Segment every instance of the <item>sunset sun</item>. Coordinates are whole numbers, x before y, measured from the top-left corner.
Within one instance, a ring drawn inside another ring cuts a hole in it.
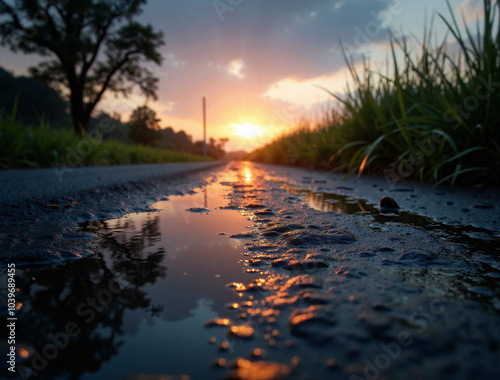
[[[262,128],[259,126],[249,123],[246,123],[242,124],[232,124],[235,129],[235,133],[239,136],[249,139],[259,136],[262,132]]]

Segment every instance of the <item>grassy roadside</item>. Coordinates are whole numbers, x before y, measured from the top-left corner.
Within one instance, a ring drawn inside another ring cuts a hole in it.
[[[426,28],[422,41],[418,41],[419,50],[406,40],[391,39],[392,56],[388,65],[390,74],[375,73],[366,62],[361,70],[357,70],[351,58],[345,57],[354,85],[343,97],[330,93],[341,104],[339,109],[330,113],[317,126],[305,121],[292,132],[251,153],[248,158],[254,161],[313,167],[360,175],[366,172],[384,175],[393,181],[411,178],[438,183],[500,183],[500,1],[484,0],[485,23],[476,30],[465,29],[465,36],[460,32],[459,25],[449,5],[451,18],[439,17],[447,26],[459,53],[449,53],[447,39],[437,46],[431,46],[432,27]]]
[[[57,129],[51,127],[42,121],[37,127],[26,126],[15,120],[16,110],[14,109],[10,115],[0,110],[0,168],[6,169],[11,168],[68,166],[72,167],[81,166],[156,163],[204,161],[210,161],[211,159],[184,153],[152,148],[139,145],[132,145],[110,140],[104,140],[98,135],[86,138],[77,135],[71,130]]]

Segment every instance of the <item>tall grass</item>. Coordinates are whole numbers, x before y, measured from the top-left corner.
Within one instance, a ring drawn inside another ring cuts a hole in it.
[[[131,145],[120,142],[109,140],[102,141],[99,137],[82,137],[69,130],[52,128],[42,119],[37,127],[26,126],[16,120],[17,103],[10,114],[0,109],[0,169],[31,167],[79,166],[102,165],[154,163],[198,161],[209,160],[203,157],[182,153],[136,145]]]
[[[450,53],[448,40],[432,47],[433,27],[426,28],[415,55],[409,40],[392,38],[388,74],[375,73],[365,61],[361,72],[357,71],[352,60],[344,54],[354,86],[343,96],[330,93],[342,107],[326,116],[322,122],[314,126],[303,123],[294,131],[253,152],[249,158],[258,161],[318,167],[360,175],[364,172],[384,173],[393,179],[416,178],[437,183],[446,182],[500,182],[500,1],[484,0],[484,22],[478,23],[475,32],[466,27],[463,35],[449,3],[450,19],[440,15],[455,43],[458,52]]]

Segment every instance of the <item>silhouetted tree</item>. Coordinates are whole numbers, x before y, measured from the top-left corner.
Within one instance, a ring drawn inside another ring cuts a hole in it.
[[[171,128],[170,126],[166,128],[161,130],[161,136],[158,142],[157,143],[157,147],[162,149],[175,150],[175,146],[174,141],[175,133],[172,127]]]
[[[14,1],[0,0],[0,43],[9,47],[15,52],[33,53],[54,58],[30,69],[32,75],[44,81],[66,89],[69,93],[69,99],[73,125],[77,132],[89,131],[89,121],[93,111],[107,90],[127,96],[136,85],[148,97],[156,98],[157,85],[158,79],[154,77],[153,72],[145,68],[144,63],[149,61],[161,65],[162,58],[158,49],[163,43],[163,34],[154,30],[151,25],[143,25],[133,19],[142,12],[142,7],[147,0],[80,0],[76,1],[32,0],[24,0]]]
[[[207,155],[216,159],[220,159],[224,158],[225,154],[224,145],[230,140],[227,138],[223,138],[216,140],[213,138],[209,138],[209,141],[207,145]],[[203,141],[197,141],[194,145],[193,153],[199,155],[203,155]]]
[[[101,111],[96,117],[92,117],[89,124],[89,128],[91,135],[102,136],[103,139],[114,140],[125,142],[130,142],[128,135],[129,127],[127,123],[123,123],[119,114],[115,113],[111,114]]]
[[[161,120],[156,117],[156,112],[146,106],[142,106],[135,109],[132,114],[128,123],[129,125],[129,135],[130,140],[136,143],[148,146],[155,146],[156,141],[161,138],[159,122]]]
[[[174,141],[175,149],[178,151],[191,153],[193,150],[193,144],[191,138],[185,131],[181,130],[181,131],[177,132],[174,137]]]

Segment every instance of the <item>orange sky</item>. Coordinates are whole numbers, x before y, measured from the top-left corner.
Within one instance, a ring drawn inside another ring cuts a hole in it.
[[[349,53],[354,55],[359,63],[362,53],[376,64],[385,62],[387,54],[388,30],[413,33],[418,37],[422,37],[424,21],[437,11],[449,15],[445,1],[422,0],[417,2],[412,0],[272,0],[215,1],[197,0],[149,0],[140,19],[164,32],[166,44],[161,49],[164,59],[162,66],[148,66],[160,80],[158,101],[150,101],[147,105],[155,110],[162,121],[162,127],[172,126],[176,130],[184,129],[195,140],[202,139],[202,96],[207,98],[208,137],[229,137],[228,150],[251,150],[294,128],[298,121],[304,118],[319,118],[332,103],[332,98],[316,86],[323,86],[333,92],[341,94],[348,78],[339,40],[344,42]],[[109,93],[99,107],[108,112],[119,112],[125,122],[133,109],[144,104],[144,97],[137,95],[124,99]],[[19,75],[25,75],[29,66],[39,61],[39,57],[14,54],[4,48],[0,51],[1,65]],[[473,20],[481,8],[481,0],[450,0],[453,10],[463,11],[468,20]],[[436,20],[436,31],[439,36],[445,35],[442,21]]]

